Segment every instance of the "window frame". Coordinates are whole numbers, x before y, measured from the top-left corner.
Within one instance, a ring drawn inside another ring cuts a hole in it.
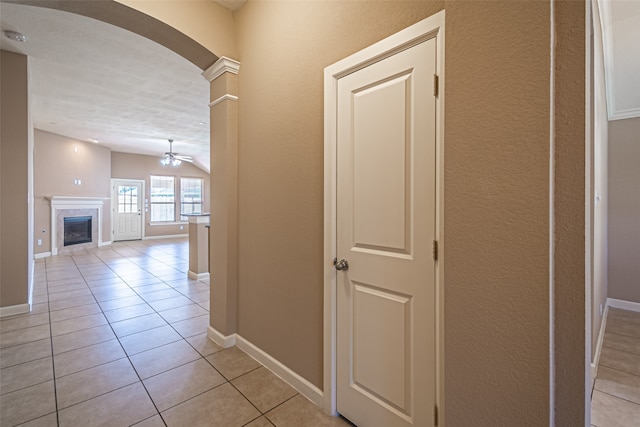
[[[150,174],[149,196],[150,214],[150,223],[155,224],[172,223],[176,222],[176,176],[172,175],[158,175]],[[173,184],[173,193],[171,196],[172,201],[166,201],[160,202],[158,201],[154,202],[154,179],[157,178],[168,179],[172,180]],[[172,208],[171,210],[172,215],[172,219],[154,220],[154,206],[166,206],[171,204]]]
[[[183,215],[184,211],[183,206],[186,205],[190,205],[194,207],[198,205],[200,206],[199,212],[191,212],[187,212],[187,214],[202,214],[204,206],[204,182],[204,178],[200,177],[180,176],[180,192],[179,211],[178,216],[179,214],[180,221],[188,221],[188,216]],[[200,193],[199,202],[185,202],[184,199],[185,189],[184,182],[190,180],[195,181],[199,181],[200,185]]]

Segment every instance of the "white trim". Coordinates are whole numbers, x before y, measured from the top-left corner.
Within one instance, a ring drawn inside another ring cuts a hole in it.
[[[233,95],[229,94],[226,94],[209,103],[209,107],[212,107],[226,100],[231,100],[236,101],[239,99],[238,96]]]
[[[555,427],[555,339],[554,335],[555,331],[554,324],[555,320],[554,305],[554,294],[555,290],[554,281],[554,267],[555,247],[554,243],[555,233],[555,217],[554,212],[555,206],[554,202],[555,192],[555,187],[554,183],[555,177],[555,116],[555,27],[554,0],[549,0],[550,10],[550,53],[549,84],[549,124],[550,128],[549,135],[549,232],[548,236],[549,242],[549,292],[548,296],[549,300],[549,370],[548,374],[549,382],[549,427]]]
[[[236,339],[237,335],[235,333],[228,336],[224,335],[215,329],[211,326],[208,326],[207,333],[207,337],[212,341],[220,346],[224,348],[230,348],[236,344]]]
[[[613,111],[609,116],[609,121],[618,120],[640,117],[640,109],[629,109],[627,110]]]
[[[323,399],[325,412],[333,415],[337,415],[336,384],[336,272],[332,263],[336,255],[337,224],[336,219],[336,197],[337,121],[336,100],[338,79],[383,59],[435,37],[437,41],[437,57],[436,62],[437,72],[440,79],[440,93],[436,100],[437,130],[437,193],[436,237],[439,242],[439,248],[444,248],[444,197],[443,193],[444,161],[444,39],[445,11],[443,10],[385,39],[325,68],[324,73],[324,237],[324,304]],[[437,306],[436,335],[438,350],[436,354],[436,402],[439,408],[440,425],[444,425],[445,406],[444,397],[444,294],[443,290],[444,280],[443,263],[439,260],[436,264],[436,302]],[[441,251],[439,257],[441,261],[444,255]]]
[[[606,307],[611,307],[626,310],[637,312],[640,312],[640,303],[636,302],[629,301],[611,298],[607,298],[606,303]]]
[[[218,59],[215,63],[201,73],[204,78],[208,81],[211,82],[219,77],[226,72],[229,72],[233,74],[238,74],[240,66],[240,62],[223,56]]]
[[[600,329],[596,345],[596,350],[594,355],[593,362],[591,362],[589,367],[591,376],[590,381],[591,385],[590,394],[594,384],[597,374],[600,356],[603,343],[607,320],[609,306],[605,306],[604,312],[602,317]],[[589,408],[591,408],[591,405],[589,401]]]
[[[210,278],[210,274],[209,272],[201,273],[196,273],[190,270],[188,272],[188,278],[192,279],[193,280],[199,280],[208,279]]]
[[[188,237],[188,234],[176,234],[172,235],[166,235],[150,236],[146,236],[141,240],[151,240],[162,239],[177,238]]]
[[[112,245],[112,241],[105,241],[107,242],[102,242],[98,244],[99,247],[108,246]]]
[[[279,361],[241,336],[237,336],[236,343],[237,347],[262,364],[263,366],[282,379],[299,392],[310,400],[317,406],[322,408],[324,403],[323,393],[320,389],[304,378],[290,369]]]
[[[102,209],[105,200],[111,200],[111,197],[87,197],[65,196],[52,196],[46,198],[50,200],[51,214],[51,226],[50,230],[51,240],[51,251],[52,255],[58,255],[57,238],[57,224],[56,211],[66,209],[97,209],[97,222],[98,238],[97,243],[99,248],[102,242],[103,216]]]
[[[15,305],[12,306],[0,307],[0,318],[16,315],[20,314],[29,313],[31,309],[31,305],[28,303],[23,304]]]
[[[591,426],[591,397],[597,371],[597,360],[599,356],[601,342],[596,343],[595,368],[592,359],[593,342],[592,338],[593,328],[593,318],[592,314],[593,306],[592,292],[594,283],[592,274],[594,262],[592,256],[593,247],[592,243],[593,239],[592,219],[594,213],[591,195],[593,191],[591,181],[594,165],[594,160],[592,156],[593,144],[591,128],[592,106],[591,102],[593,95],[591,90],[592,72],[592,60],[591,49],[592,32],[591,0],[586,0],[585,5],[585,140],[585,172],[584,176],[585,188],[584,206],[585,210],[585,238],[584,242],[585,254],[585,326],[584,330],[585,336],[584,358],[585,362],[584,383],[585,387],[584,394],[584,404],[585,426]],[[604,332],[600,329],[600,335]],[[602,322],[604,323],[604,316]]]
[[[40,253],[34,254],[34,259],[40,259],[52,256],[51,252],[42,252],[44,253]]]

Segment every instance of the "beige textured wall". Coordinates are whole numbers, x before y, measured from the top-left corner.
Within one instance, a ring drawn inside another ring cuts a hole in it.
[[[51,234],[51,212],[50,201],[46,198],[52,196],[103,197],[110,198],[110,150],[97,144],[89,143],[36,129],[34,135],[35,140],[34,159],[35,203],[35,226],[34,245],[38,239],[42,239],[42,246],[35,246],[35,254],[50,252]],[[105,200],[103,207],[103,218],[102,231],[103,241],[109,241],[111,233],[110,200]],[[82,185],[74,185],[74,179],[81,179]]]
[[[193,0],[168,0],[158,1],[136,0],[115,0],[121,3],[153,17],[173,27],[196,41],[219,57],[223,56],[232,57],[236,55],[235,33],[232,12],[213,1]]]
[[[609,252],[608,256],[609,268],[608,276],[609,284],[608,297],[640,303],[640,234],[640,118],[609,121],[609,214],[608,222],[609,232]]]
[[[549,409],[549,133],[549,68],[550,6],[548,2],[452,2],[446,6],[445,185],[445,284],[445,386],[446,424],[454,426],[479,425],[547,425]]]
[[[444,2],[324,2],[250,1],[236,13],[239,58],[241,65],[239,76],[239,178],[239,266],[238,333],[322,389],[323,307],[323,68],[442,9]]]
[[[28,231],[29,208],[28,203],[29,190],[28,186],[29,128],[28,85],[28,61],[26,56],[1,50],[0,55],[0,124],[0,307],[5,307],[28,303],[29,260]]]
[[[554,0],[555,36],[554,135],[554,266],[553,270],[554,322],[554,341],[553,345],[555,380],[555,426],[572,426],[585,425],[585,263],[585,52],[585,2]]]
[[[162,166],[159,161],[160,157],[116,152],[111,152],[111,160],[110,177],[115,178],[145,180],[145,198],[149,200],[150,184],[150,175],[171,175],[176,177],[176,191],[179,191],[179,185],[180,177],[192,177],[204,179],[204,201],[203,208],[204,212],[210,212],[210,196],[209,198],[210,179],[209,174],[194,165],[184,162],[179,167],[172,167]],[[188,234],[188,228],[187,224],[175,225],[149,225],[150,217],[150,212],[147,212],[145,219],[145,237],[170,235],[179,234]],[[175,203],[179,203],[179,198],[177,198]],[[179,226],[183,227],[182,231]]]

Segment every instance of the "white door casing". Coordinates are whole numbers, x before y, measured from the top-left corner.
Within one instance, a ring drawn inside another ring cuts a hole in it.
[[[327,165],[325,179],[325,250],[325,275],[325,409],[332,413],[338,412],[359,426],[425,426],[434,424],[435,404],[442,411],[442,291],[442,271],[433,255],[433,241],[442,241],[442,83],[433,77],[443,75],[444,11],[325,69],[325,160]],[[335,258],[348,260],[350,268],[336,273],[331,263]]]
[[[112,207],[113,241],[132,240],[138,240],[143,238],[144,213],[142,209],[142,204],[144,196],[144,180],[120,179],[112,179]]]

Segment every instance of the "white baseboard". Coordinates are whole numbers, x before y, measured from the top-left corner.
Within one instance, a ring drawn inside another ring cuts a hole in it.
[[[605,308],[603,314],[601,322],[600,330],[598,336],[596,345],[596,349],[593,360],[591,364],[591,370],[592,388],[596,378],[598,369],[599,361],[600,356],[603,343],[607,320],[609,306],[608,301],[605,304]]]
[[[143,240],[149,240],[162,239],[177,238],[188,237],[188,234],[172,234],[174,235],[170,235],[150,236],[146,236],[141,239]]]
[[[27,313],[30,312],[30,304],[26,303],[24,304],[14,305],[12,306],[0,307],[0,318],[10,316]]]
[[[52,253],[50,252],[42,252],[44,253],[39,253],[34,255],[34,259],[40,259],[52,256]]]
[[[232,334],[228,336],[224,335],[212,327],[213,326],[208,326],[207,333],[208,338],[220,346],[224,348],[228,348],[234,346],[236,343],[236,334]]]
[[[236,346],[251,356],[277,376],[284,380],[301,394],[313,402],[318,408],[323,408],[324,404],[324,398],[323,393],[320,389],[298,374],[294,372],[286,366],[250,342],[238,335],[236,339]]]
[[[621,309],[638,312],[640,312],[640,303],[636,302],[629,301],[611,298],[607,298],[606,302],[606,306]]]
[[[98,247],[100,247],[107,246],[112,244],[112,241],[103,241],[98,243]]]
[[[201,273],[196,273],[189,270],[188,273],[188,278],[195,280],[209,279],[210,278],[210,274],[209,272]]]
[[[605,304],[605,308],[603,313],[601,326],[596,345],[596,349],[593,362],[591,364],[592,382],[596,380],[599,363],[599,359],[601,354],[609,309],[610,307],[632,311],[636,312],[640,312],[640,303],[617,299],[611,298],[607,298]]]
[[[317,387],[259,348],[247,340],[236,334],[232,334],[227,337],[209,325],[207,333],[208,338],[225,349],[235,345],[249,355],[259,362],[266,368],[289,384],[301,394],[311,401],[321,409],[324,405],[324,399],[323,392]]]

